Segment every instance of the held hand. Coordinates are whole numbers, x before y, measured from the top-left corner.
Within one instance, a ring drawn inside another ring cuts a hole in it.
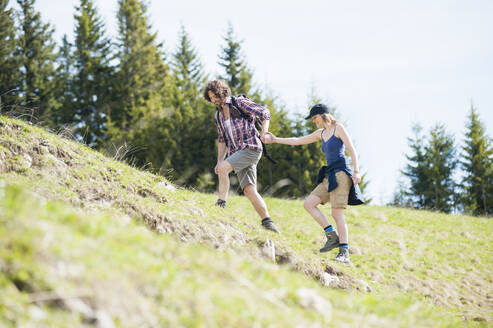
[[[263,143],[267,144],[266,139],[266,135],[267,137],[268,132],[263,132],[263,130],[260,134],[260,138]]]
[[[354,185],[358,185],[361,181],[361,177],[359,173],[354,173],[352,177],[352,178]]]
[[[217,163],[214,169],[215,174],[218,175],[218,168],[220,164],[220,162],[217,162]]]
[[[262,139],[263,137],[262,141],[266,144],[270,144],[275,142],[275,137],[271,132],[267,132],[263,134]]]

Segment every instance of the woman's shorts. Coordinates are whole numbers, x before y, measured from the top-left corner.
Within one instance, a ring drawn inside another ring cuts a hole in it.
[[[329,200],[332,208],[339,209],[344,209],[347,207],[348,199],[349,192],[352,185],[352,181],[350,177],[343,171],[335,172],[336,179],[338,186],[333,190],[329,194],[328,189],[328,179],[326,178],[313,190],[311,194],[321,198],[322,204],[326,204]]]

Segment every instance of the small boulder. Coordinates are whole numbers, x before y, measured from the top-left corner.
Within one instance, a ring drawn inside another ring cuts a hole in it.
[[[358,285],[358,289],[364,292],[372,292],[372,289],[370,285],[365,281],[361,279],[358,279],[357,281]]]
[[[33,161],[31,156],[27,154],[23,154],[19,156],[13,161],[13,163],[14,171],[21,172],[22,172],[30,168],[31,168],[32,164]]]
[[[352,245],[349,249],[349,252],[350,254],[361,255],[362,253],[361,249],[357,246]]]
[[[96,312],[97,326],[99,328],[115,328],[116,326],[113,320],[110,315],[106,312],[102,310],[97,310]]]
[[[67,164],[60,160],[58,158],[51,154],[49,154],[45,155],[45,157],[48,161],[56,167],[60,169],[65,169],[67,166]]]
[[[37,306],[33,305],[32,305],[28,307],[28,313],[31,319],[35,321],[39,321],[44,319],[47,317],[47,313],[41,308]]]
[[[204,211],[199,208],[194,207],[191,207],[187,209],[189,210],[187,211],[191,212],[189,213],[195,216],[201,217],[205,217],[205,215]]]
[[[95,314],[92,308],[79,298],[68,298],[63,301],[66,308],[70,310],[71,312],[78,313],[86,320],[90,321],[95,319]]]
[[[326,318],[326,319],[330,319],[332,314],[332,306],[329,300],[326,299],[317,294],[314,290],[307,288],[301,288],[297,290],[296,295],[298,299],[299,304],[305,308],[312,309],[316,311]]]
[[[323,272],[321,277],[321,281],[324,286],[327,286],[335,288],[339,286],[338,285],[340,281],[339,277],[336,275],[329,274],[328,272]]]
[[[157,185],[160,187],[162,187],[173,193],[176,192],[176,187],[175,187],[171,184],[164,181],[160,181]]]
[[[379,283],[383,281],[384,279],[384,275],[379,271],[375,271],[377,270],[373,271],[372,271],[369,273],[371,281],[373,281]]]
[[[266,241],[261,248],[261,254],[265,257],[275,262],[275,255],[276,255],[274,242],[272,240],[268,239]]]

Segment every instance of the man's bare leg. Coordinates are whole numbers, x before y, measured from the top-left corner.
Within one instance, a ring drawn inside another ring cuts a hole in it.
[[[275,224],[272,220],[269,215],[268,210],[264,201],[260,194],[257,192],[256,185],[248,184],[243,190],[244,194],[250,201],[258,214],[262,220],[262,225],[265,229],[273,231],[277,233],[280,233],[279,229],[277,228]]]
[[[228,194],[230,185],[229,174],[233,171],[233,167],[231,165],[228,161],[225,160],[221,162],[221,163],[218,167],[218,173],[217,171],[219,182],[219,187],[218,189],[219,199],[226,201]]]
[[[248,184],[243,190],[245,196],[249,199],[253,206],[256,211],[262,220],[263,219],[269,217],[269,215],[268,210],[264,201],[260,194],[257,192],[256,185],[250,184]]]

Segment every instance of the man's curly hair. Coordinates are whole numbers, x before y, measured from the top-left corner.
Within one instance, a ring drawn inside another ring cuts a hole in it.
[[[224,81],[218,80],[215,80],[208,82],[204,90],[204,97],[207,101],[211,102],[211,100],[209,97],[209,91],[212,91],[214,95],[215,95],[221,99],[221,102],[223,102],[231,95],[231,91],[229,87]]]

